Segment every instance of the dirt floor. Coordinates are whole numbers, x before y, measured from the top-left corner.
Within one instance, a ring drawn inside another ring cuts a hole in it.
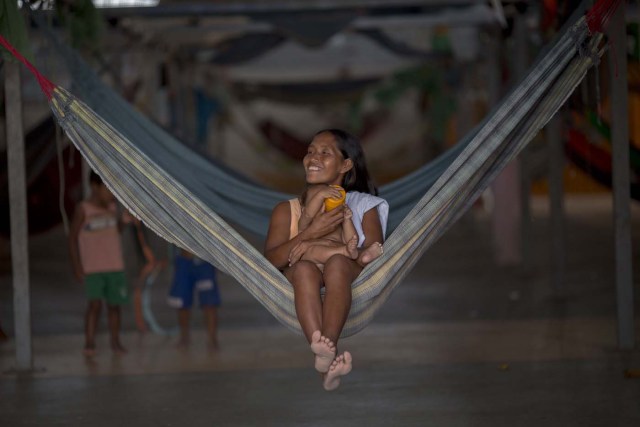
[[[131,308],[124,310],[123,341],[129,352],[121,357],[109,352],[103,324],[96,357],[90,361],[81,356],[84,303],[82,288],[71,280],[64,234],[61,228],[30,240],[33,334],[35,372],[17,375],[13,370],[15,353],[13,339],[0,344],[0,421],[7,426],[107,425],[166,426],[192,425],[345,426],[365,425],[438,426],[561,426],[640,425],[640,270],[640,206],[634,204],[632,214],[636,315],[636,350],[617,349],[612,213],[610,196],[567,198],[567,246],[564,289],[561,295],[554,286],[547,201],[541,198],[534,199],[532,233],[526,267],[501,268],[493,262],[489,218],[483,212],[470,212],[426,254],[365,331],[340,342],[340,348],[354,353],[354,369],[336,392],[324,393],[304,339],[283,328],[259,303],[227,276],[221,275],[220,349],[214,351],[206,346],[199,312],[194,314],[194,343],[187,351],[176,348],[174,336],[136,333]],[[175,327],[175,314],[164,302],[171,274],[169,270],[160,276],[150,290],[152,312],[159,325],[169,332]],[[11,277],[6,271],[0,277],[0,320],[7,334],[13,335]]]

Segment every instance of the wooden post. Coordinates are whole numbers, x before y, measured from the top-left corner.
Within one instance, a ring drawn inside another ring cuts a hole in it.
[[[492,231],[494,243],[496,263],[503,267],[512,267],[521,264],[521,244],[520,239],[521,203],[519,173],[519,165],[517,159],[508,164],[496,178],[491,186],[494,197],[494,205],[492,215]],[[500,35],[494,32],[487,46],[487,83],[490,107],[496,106],[500,98],[502,82],[501,81],[500,58],[502,46]]]
[[[555,292],[557,296],[563,296],[565,292],[566,237],[563,184],[564,154],[562,135],[561,132],[562,120],[561,111],[546,125],[546,133],[549,149],[549,171],[548,175],[549,189],[550,212],[551,246],[552,281]]]
[[[521,266],[524,272],[528,272],[532,269],[531,262],[531,255],[532,225],[530,195],[531,191],[531,173],[527,165],[527,160],[530,156],[528,146],[526,146],[519,156],[518,160],[520,187],[520,238]],[[515,78],[514,82],[520,81],[526,74],[528,68],[529,62],[526,21],[526,16],[523,14],[518,14],[515,18],[513,31],[514,35],[514,48],[512,65]]]
[[[21,91],[20,68],[18,63],[11,61],[5,61],[5,94],[8,162],[10,217],[12,267],[14,299],[14,315],[17,371],[29,371],[33,369],[33,363],[31,335],[30,291],[29,272],[27,206],[26,201],[26,179]]]
[[[634,334],[634,304],[632,270],[632,254],[630,216],[630,176],[628,102],[628,95],[626,45],[625,2],[621,2],[616,12],[612,17],[607,31],[612,47],[608,52],[611,87],[611,117],[615,118],[612,122],[611,135],[613,166],[613,195],[615,242],[615,275],[617,299],[618,339],[618,344],[621,349],[632,349],[635,343]]]

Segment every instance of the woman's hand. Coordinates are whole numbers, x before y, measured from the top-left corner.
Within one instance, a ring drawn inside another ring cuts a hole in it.
[[[289,255],[289,266],[291,266],[301,259],[304,254],[312,245],[312,241],[302,241],[294,246]]]
[[[307,239],[315,239],[326,235],[330,233],[340,226],[344,219],[344,206],[340,206],[328,212],[319,212],[313,219],[309,226],[304,230]]]

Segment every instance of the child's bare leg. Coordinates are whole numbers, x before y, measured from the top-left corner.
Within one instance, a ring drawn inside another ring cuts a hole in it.
[[[371,262],[382,255],[383,251],[383,247],[381,243],[375,242],[361,252],[358,258],[358,262],[363,266]]]
[[[85,314],[85,344],[83,352],[86,356],[94,356],[96,352],[95,338],[97,327],[102,305],[102,300],[89,300]]]
[[[119,338],[120,324],[120,315],[121,311],[120,306],[114,305],[107,305],[108,313],[108,321],[111,340],[111,347],[114,352],[120,354],[126,353],[126,349],[122,345]]]
[[[209,339],[209,345],[214,349],[218,349],[217,332],[217,310],[215,306],[203,306],[203,312],[205,316],[205,321]]]
[[[177,344],[178,347],[188,347],[190,340],[190,331],[189,327],[190,319],[190,310],[186,308],[181,308],[183,309],[178,309],[178,321],[180,333],[179,340]]]
[[[346,351],[343,354],[338,356],[332,363],[328,371],[324,376],[323,381],[323,387],[328,391],[335,390],[340,384],[340,377],[348,374],[352,369],[352,355]]]
[[[318,372],[325,373],[328,371],[331,364],[335,357],[336,349],[335,345],[329,338],[322,336],[320,329],[313,332],[310,346],[312,351],[315,355],[315,368]]]

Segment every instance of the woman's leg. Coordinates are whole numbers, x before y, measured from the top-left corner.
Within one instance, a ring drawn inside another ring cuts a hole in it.
[[[323,307],[323,325],[322,334],[332,340],[336,345],[350,310],[352,297],[351,290],[351,285],[362,269],[355,260],[339,255],[330,258],[325,265],[323,274],[325,286],[325,297]],[[352,368],[352,355],[346,351],[334,358],[323,377],[323,387],[328,391],[336,389],[340,384],[340,378],[350,372]]]
[[[311,350],[315,356],[315,369],[322,373],[326,373],[335,357],[335,344],[321,334],[322,324],[322,302],[320,294],[320,289],[322,285],[322,274],[320,270],[314,263],[307,261],[299,261],[285,271],[285,275],[294,286],[294,297],[297,316],[307,340],[310,344]]]
[[[322,285],[322,274],[319,269],[314,263],[307,261],[298,261],[292,266],[286,269],[284,273],[288,280],[292,283],[294,290],[294,297],[297,316],[303,331],[308,341],[311,343],[313,331],[322,330],[322,303],[320,295],[320,289]]]
[[[323,274],[325,289],[325,295],[322,313],[322,335],[330,339],[336,344],[346,321],[350,310],[352,297],[351,290],[352,283],[356,278],[362,269],[354,260],[342,255],[333,255],[325,264]]]

